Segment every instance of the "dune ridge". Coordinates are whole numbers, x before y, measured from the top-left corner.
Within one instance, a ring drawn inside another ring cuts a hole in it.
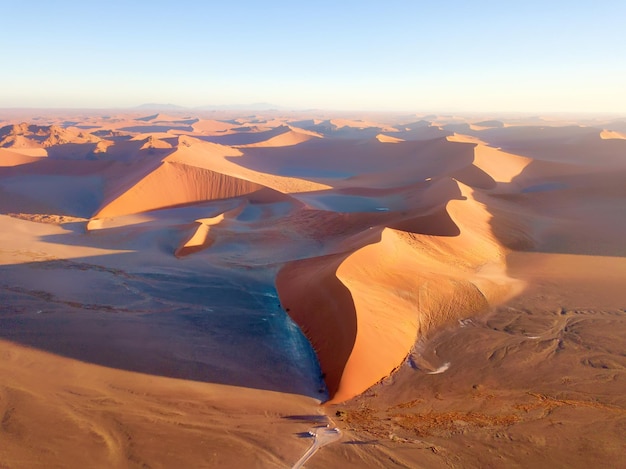
[[[494,235],[490,224],[491,214],[474,198],[472,188],[458,183],[462,200],[450,199],[444,212],[451,222],[437,223],[438,218],[426,214],[391,225],[399,228],[378,227],[370,236],[369,240],[359,239],[361,247],[354,248],[337,263],[336,257],[291,262],[277,276],[277,288],[284,306],[312,342],[326,376],[332,402],[340,402],[359,394],[391,373],[403,362],[417,340],[439,327],[453,323],[503,301],[519,291],[520,284],[505,274],[505,256],[508,251]],[[323,300],[327,295],[312,287],[316,274],[324,278],[323,285],[334,282],[333,293],[324,305]],[[336,304],[337,290],[346,290],[344,304],[340,307]],[[419,218],[427,218],[429,234],[422,234],[424,220]],[[332,331],[343,331],[336,335],[328,331],[330,314],[333,322]],[[447,231],[451,226],[456,229],[451,237]],[[350,348],[350,354],[336,352]]]
[[[241,204],[233,209],[225,212],[213,217],[199,219],[195,221],[198,225],[196,230],[192,236],[174,251],[175,256],[179,257],[186,256],[207,248],[211,246],[214,240],[213,239],[210,232],[211,226],[220,224],[226,220],[236,216],[243,211],[243,204]]]

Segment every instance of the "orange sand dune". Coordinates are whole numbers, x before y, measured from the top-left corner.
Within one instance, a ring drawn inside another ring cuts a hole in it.
[[[453,134],[446,137],[448,141],[458,142],[462,143],[485,144],[485,142],[481,140],[478,136],[467,135],[454,132]]]
[[[261,185],[212,171],[168,161],[164,161],[160,166],[138,182],[131,188],[102,207],[94,216],[95,218],[112,217],[209,200],[229,198],[251,193],[263,188]]]
[[[603,139],[626,139],[626,134],[621,132],[606,130],[602,130],[600,137]]]
[[[329,186],[309,180],[293,177],[283,177],[278,175],[251,170],[239,163],[242,152],[238,149],[209,142],[205,142],[189,137],[180,137],[177,151],[168,157],[168,161],[181,163],[202,168],[209,169],[238,178],[248,180],[284,193],[302,192],[329,188]]]
[[[222,121],[207,119],[201,119],[192,125],[194,132],[204,134],[212,135],[221,133],[226,132],[230,130],[237,125]]]
[[[21,146],[17,147],[15,146],[10,147],[12,152],[21,154],[26,156],[38,158],[43,157],[47,157],[48,153],[47,149],[43,148],[35,147],[25,147]]]
[[[17,125],[7,126],[0,129],[0,145],[4,147],[41,147],[46,148],[59,145],[70,144],[77,144],[89,142],[98,142],[100,139],[88,133],[72,131],[55,125],[46,126],[30,125],[26,123],[22,123]]]
[[[239,148],[272,147],[294,146],[315,138],[322,138],[322,136],[314,132],[294,128],[287,130],[280,134],[263,141],[256,143],[246,144],[236,146]]]
[[[404,141],[403,139],[383,134],[376,135],[376,139],[382,143],[396,143]]]
[[[19,152],[12,151],[4,148],[0,148],[0,166],[16,166],[25,164],[32,163],[38,160],[39,158],[35,156],[30,156],[26,154]]]
[[[225,157],[239,154],[238,150],[216,144],[201,141],[188,137],[179,137],[177,147],[159,164],[154,160],[148,164],[138,163],[133,171],[126,171],[122,178],[113,176],[123,167],[111,168],[105,204],[94,214],[94,218],[107,218],[154,210],[174,206],[235,197],[256,192],[266,187],[271,187],[278,191],[290,192],[314,189],[324,186],[302,180],[264,175],[247,170],[225,159]],[[167,143],[160,145],[154,143],[162,141],[147,138],[139,149],[167,149]]]
[[[466,200],[453,200],[448,205],[449,216],[459,228],[458,236],[446,237],[445,223],[434,236],[389,229],[382,230],[380,241],[367,245],[344,258],[330,257],[295,262],[286,266],[277,276],[277,286],[283,304],[314,345],[327,380],[333,402],[340,402],[355,396],[392,372],[405,358],[416,339],[441,324],[456,321],[492,304],[496,304],[516,291],[515,283],[504,274],[504,257],[506,250],[492,234],[489,212],[474,199],[473,192],[468,186],[461,186],[461,193]],[[328,296],[313,286],[316,275],[321,275],[320,288],[335,292]],[[329,334],[327,326],[331,316],[334,324],[332,331],[349,331]],[[405,222],[399,225],[405,229],[416,227],[417,219],[413,224]],[[339,291],[344,291],[342,304],[335,303]]]
[[[226,219],[234,217],[243,211],[243,204],[240,204],[238,207],[213,217],[199,219],[195,221],[198,225],[195,233],[176,250],[174,254],[179,257],[186,256],[207,248],[211,246],[214,241],[210,233],[211,226],[222,223]]]
[[[30,156],[46,156],[63,159],[72,159],[83,158],[93,152],[101,141],[98,137],[82,131],[74,131],[54,125],[46,126],[32,125],[22,123],[20,124],[6,126],[0,129],[0,147],[9,148],[13,151]]]
[[[475,154],[474,165],[478,167],[487,173],[496,181],[510,183],[515,177],[520,175],[524,170],[532,161],[532,159],[523,157],[481,144],[478,144],[475,148]]]
[[[350,342],[339,347],[351,347],[351,353],[344,365],[338,367],[333,357],[329,366],[336,393],[333,400],[341,401],[360,393],[374,382],[388,375],[403,359],[419,332],[423,334],[432,322],[444,321],[446,316],[437,305],[437,299],[447,298],[451,295],[462,297],[474,291],[479,294],[474,301],[468,297],[460,303],[468,308],[455,307],[458,315],[450,320],[499,302],[517,290],[514,284],[504,273],[504,257],[507,251],[503,245],[524,245],[530,242],[521,222],[516,222],[516,214],[509,215],[493,201],[491,211],[499,215],[492,220],[492,215],[478,204],[468,205],[474,197],[471,188],[460,186],[467,201],[453,201],[449,203],[450,216],[459,227],[460,236],[453,238],[429,238],[423,240],[415,234],[403,234],[398,239],[420,248],[416,253],[402,255],[398,242],[389,242],[391,232],[383,230],[383,241],[361,249],[345,259],[336,269],[336,277],[352,296],[352,307],[347,309],[348,323],[357,322],[356,333],[346,339]],[[521,182],[520,175],[526,171],[526,184],[540,177],[568,173],[566,164],[543,163],[529,174],[526,170],[533,160],[479,144],[475,149],[474,165],[487,177],[500,182]],[[444,277],[452,277],[454,286],[428,296],[435,299],[433,305],[422,302],[418,308],[425,313],[421,329],[415,315],[402,316],[402,311],[414,311],[415,306],[410,307],[393,304],[391,292],[399,290],[399,278],[405,275],[412,287],[421,284],[416,278],[437,278],[440,286]],[[292,299],[294,287],[289,281],[300,282],[295,278],[302,267],[288,267],[284,276],[279,275],[277,283],[280,292],[292,291],[287,296],[292,311],[296,309]],[[381,339],[379,334],[383,324],[391,325],[400,323],[406,325],[398,328],[400,334],[407,334],[404,339],[390,332],[383,333],[396,348],[389,344],[381,348],[389,353],[385,359],[378,348],[373,351],[370,344]],[[310,310],[307,315],[296,311],[293,315],[306,332],[316,329],[308,323],[316,314]],[[325,365],[324,356],[336,357],[331,350],[319,351],[327,344],[316,338],[312,338],[324,369]],[[408,265],[397,268],[402,274],[394,274],[399,263],[398,259],[412,259]],[[496,238],[493,233],[500,234],[518,232],[512,237]],[[382,314],[394,314],[393,320],[381,320]],[[581,168],[573,167],[569,174],[581,174]],[[307,290],[299,290],[296,283],[297,294],[307,297]],[[393,286],[384,280],[387,275],[395,279]],[[431,259],[419,259],[427,252],[431,252]],[[470,286],[468,293],[462,293],[463,284]],[[383,285],[379,294],[375,293],[376,285]],[[476,180],[469,179],[470,185],[477,185]],[[394,259],[387,264],[379,264],[387,259]],[[385,250],[386,243],[394,247]],[[420,266],[414,273],[412,266]],[[432,307],[436,313],[428,314]],[[350,259],[359,259],[352,264]],[[487,260],[490,268],[484,267]]]
[[[175,140],[175,138],[172,134],[165,132],[150,132],[144,133],[135,134],[129,141],[140,141],[145,142],[146,146],[148,144],[157,145],[161,148],[170,148],[173,146],[167,142],[167,139]]]

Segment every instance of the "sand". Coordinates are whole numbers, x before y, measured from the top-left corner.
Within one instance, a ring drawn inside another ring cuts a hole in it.
[[[0,118],[0,203],[0,467],[292,467],[313,444],[312,435],[334,435],[304,467],[619,467],[625,448],[622,436],[626,423],[626,292],[626,188],[626,143],[621,120],[544,118],[272,112],[242,117],[233,111],[203,113],[37,112],[13,110]]]

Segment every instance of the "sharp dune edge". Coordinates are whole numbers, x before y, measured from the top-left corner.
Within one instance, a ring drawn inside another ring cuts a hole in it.
[[[543,122],[439,116],[337,116],[276,113],[244,117],[175,113],[38,117],[37,124],[2,115],[0,135],[0,366],[3,378],[0,388],[0,467],[143,467],[203,466],[290,467],[306,450],[309,440],[290,437],[307,431],[313,422],[339,425],[347,442],[326,446],[306,467],[476,467],[616,464],[625,449],[618,435],[626,422],[625,306],[626,150],[622,121]],[[74,448],[88,448],[91,460],[83,459]]]
[[[277,285],[285,306],[313,343],[324,370],[333,401],[342,401],[355,396],[387,375],[403,361],[418,337],[425,335],[430,329],[457,321],[485,308],[490,304],[496,304],[517,290],[516,282],[506,276],[503,262],[505,250],[491,235],[488,223],[490,216],[484,208],[471,199],[471,188],[464,186],[467,200],[449,203],[452,223],[458,226],[461,233],[450,241],[441,229],[440,237],[383,227],[377,240],[353,252],[336,267],[336,259],[320,259],[302,273],[299,264],[308,265],[310,261],[296,261],[278,274]],[[345,302],[337,305],[338,292],[322,292],[329,288],[325,283],[315,287],[314,282],[324,261],[331,263],[324,274],[336,283],[336,288],[347,289]],[[498,279],[480,275],[479,269],[486,265],[493,265],[501,274]],[[339,359],[338,348],[350,350],[343,364]],[[314,279],[310,279],[308,269],[314,269]],[[336,324],[343,316],[348,324]],[[319,302],[325,296],[329,296],[321,306]],[[300,280],[299,275],[305,275],[306,281]],[[334,325],[329,325],[330,315]]]

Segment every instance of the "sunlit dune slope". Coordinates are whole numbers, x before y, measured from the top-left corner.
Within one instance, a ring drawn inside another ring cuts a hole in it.
[[[13,166],[17,166],[25,164],[32,163],[40,159],[35,156],[30,156],[26,154],[18,152],[3,148],[0,148],[0,166],[6,167]]]
[[[461,319],[502,300],[516,291],[516,284],[504,274],[504,256],[507,251],[493,234],[490,222],[492,217],[482,203],[476,202],[472,188],[460,184],[461,199],[448,202],[445,212],[425,212],[390,225],[396,228],[375,229],[367,240],[361,240],[364,246],[344,256],[290,262],[277,276],[277,287],[283,304],[311,341],[318,354],[333,401],[343,401],[360,393],[379,380],[390,374],[406,357],[418,337],[437,327]],[[455,194],[446,194],[451,199]],[[429,235],[419,233],[429,231]]]
[[[603,130],[599,136],[603,139],[626,139],[626,134],[622,132],[606,130]]]
[[[110,217],[141,212],[204,201],[234,197],[254,192],[264,187],[255,183],[235,178],[213,171],[168,161],[164,161],[159,167],[150,173],[122,194],[116,197],[99,210],[94,216],[95,218]]]

